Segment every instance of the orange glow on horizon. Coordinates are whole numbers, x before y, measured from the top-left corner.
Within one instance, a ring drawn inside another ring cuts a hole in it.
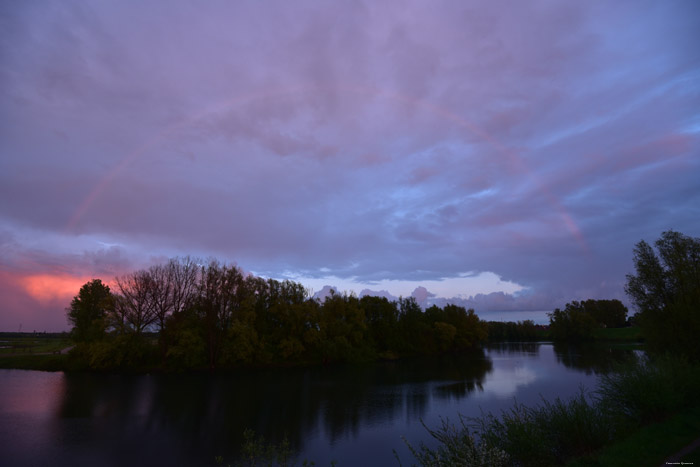
[[[31,297],[40,302],[44,303],[56,300],[65,300],[67,305],[68,301],[77,294],[82,286],[92,278],[90,277],[78,277],[67,274],[36,274],[23,277],[19,279],[20,284]]]

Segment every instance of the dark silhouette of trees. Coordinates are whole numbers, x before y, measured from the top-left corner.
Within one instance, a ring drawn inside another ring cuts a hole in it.
[[[116,278],[114,294],[105,285],[102,293],[104,306],[93,311],[85,326],[79,315],[83,301],[93,303],[92,299],[74,299],[77,338],[90,343],[80,347],[79,352],[87,367],[99,369],[118,368],[124,369],[161,367],[172,369],[193,369],[309,363],[355,362],[379,358],[394,359],[404,355],[424,355],[463,351],[474,347],[487,336],[485,326],[472,311],[450,304],[443,309],[434,306],[424,313],[413,297],[392,302],[384,298],[334,293],[321,302],[312,298],[310,292],[299,283],[260,278],[243,272],[240,268],[213,260],[206,264],[186,258],[174,260]],[[80,293],[87,296],[93,284],[89,282]],[[90,339],[83,337],[89,328]]]
[[[121,334],[132,333],[140,335],[157,321],[156,306],[154,299],[156,286],[150,273],[144,270],[140,270],[115,279],[117,292],[114,296],[115,305],[112,324]]]
[[[515,322],[502,322],[490,321],[486,323],[489,341],[508,341],[512,342],[525,341],[531,341],[541,339],[538,333],[538,329],[533,320],[526,320]]]
[[[596,322],[600,326],[608,328],[617,328],[626,326],[628,309],[622,302],[616,299],[610,300],[596,300],[590,299],[582,302],[577,305],[582,311],[589,314]]]
[[[579,302],[575,301],[571,303],[567,303],[564,310],[556,309],[548,315],[550,319],[550,335],[555,340],[575,342],[592,339],[594,330],[597,326],[595,319],[583,309]]]
[[[159,264],[151,267],[147,271],[150,278],[150,299],[153,310],[154,322],[157,326],[158,331],[162,330],[165,326],[165,322],[167,318],[173,311],[173,282],[170,277],[171,271],[168,265]]]
[[[208,359],[210,368],[214,368],[220,356],[226,335],[233,322],[234,312],[240,302],[236,300],[237,296],[241,292],[239,289],[243,281],[243,274],[237,267],[233,266],[222,265],[216,261],[211,261],[209,265],[203,269],[200,279],[198,294],[194,301],[193,306],[196,313],[203,322],[205,329],[204,335],[207,348]]]
[[[360,299],[360,306],[364,311],[367,328],[367,337],[369,344],[377,351],[379,355],[385,358],[391,358],[395,356],[398,349],[400,336],[398,334],[399,311],[396,302],[391,302],[385,297],[365,296]]]
[[[171,311],[173,314],[184,311],[190,305],[196,294],[197,290],[197,285],[200,269],[196,261],[188,256],[184,258],[175,258],[168,261],[167,268],[167,279],[170,283],[171,305]]]
[[[109,313],[113,310],[114,304],[113,296],[110,292],[110,288],[99,279],[93,279],[82,286],[78,294],[72,300],[70,305],[66,310],[69,323],[73,325],[72,334],[72,338],[77,342],[90,342],[98,340],[104,337],[107,326],[107,318]]]
[[[553,339],[558,340],[579,341],[592,339],[594,330],[603,327],[622,327],[626,325],[627,308],[618,300],[596,300],[591,299],[584,301],[574,301],[567,303],[564,310],[555,309],[553,313],[547,314],[550,318],[550,333]]]
[[[700,347],[697,342],[700,331],[700,256],[700,238],[693,238],[674,231],[666,231],[655,243],[657,252],[643,240],[638,243],[634,250],[634,261],[636,273],[627,275],[627,283],[625,290],[639,311],[639,322],[648,344],[652,350],[662,350],[685,355],[695,361],[700,360]]]

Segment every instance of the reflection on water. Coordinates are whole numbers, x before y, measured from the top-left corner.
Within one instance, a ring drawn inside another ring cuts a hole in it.
[[[483,410],[498,411],[511,406],[513,396],[523,403],[536,402],[540,397],[571,396],[581,382],[592,388],[597,378],[589,369],[596,359],[610,359],[609,351],[598,350],[573,352],[542,344],[497,344],[472,355],[380,362],[369,365],[266,370],[226,374],[146,375],[141,376],[46,373],[0,369],[0,445],[7,446],[8,465],[38,465],[50,459],[53,465],[207,465],[219,455],[228,461],[236,459],[244,428],[251,428],[275,443],[287,437],[300,460],[307,458],[325,466],[333,458],[343,465],[396,465],[392,452],[395,447],[406,463],[411,461],[400,436],[405,436],[412,442],[431,441],[419,421],[434,427],[441,416],[476,416]]]
[[[638,352],[642,345],[636,344],[631,344],[602,346],[591,343],[575,345],[561,344],[556,343],[554,347],[558,362],[569,368],[581,370],[588,374],[599,374],[606,373],[612,370],[615,365],[630,360]]]

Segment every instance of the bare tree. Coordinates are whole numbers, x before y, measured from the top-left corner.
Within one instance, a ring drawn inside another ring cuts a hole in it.
[[[173,282],[169,265],[155,265],[149,268],[148,273],[150,277],[150,298],[153,309],[154,319],[159,331],[164,329],[166,319],[173,311]]]
[[[148,271],[140,270],[115,279],[117,291],[117,297],[115,305],[116,317],[116,322],[122,326],[121,332],[129,331],[140,334],[156,321],[155,307],[153,301],[153,281]]]
[[[168,273],[168,277],[171,283],[171,289],[170,287],[172,312],[177,313],[181,312],[192,303],[197,293],[197,285],[200,269],[198,261],[188,256],[184,258],[175,258],[170,260],[167,265]]]

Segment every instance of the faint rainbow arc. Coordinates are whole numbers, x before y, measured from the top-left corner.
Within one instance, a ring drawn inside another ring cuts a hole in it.
[[[208,107],[191,117],[170,125],[155,134],[120,160],[118,164],[103,177],[78,206],[66,225],[65,231],[73,230],[80,220],[104,191],[108,188],[116,177],[135,160],[169,136],[206,118],[241,104],[264,98],[288,96],[312,92],[321,88],[302,86],[293,88],[289,87],[270,90],[269,89],[236,97]],[[492,145],[500,153],[507,158],[510,163],[534,179],[539,179],[514,151],[504,145],[489,133],[467,119],[445,108],[425,100],[377,88],[346,85],[334,87],[343,91],[365,95],[376,96],[405,103],[428,111],[452,122]],[[541,191],[562,220],[567,229],[586,252],[590,250],[579,227],[559,199],[548,190],[544,184],[538,183]]]

